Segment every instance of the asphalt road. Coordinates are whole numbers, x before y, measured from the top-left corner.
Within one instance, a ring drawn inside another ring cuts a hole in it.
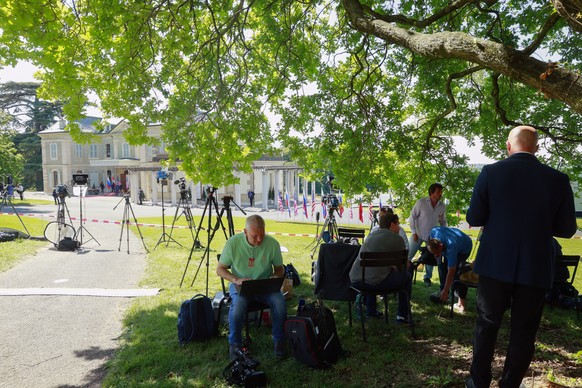
[[[27,258],[14,268],[0,274],[0,387],[100,387],[105,373],[104,365],[112,356],[119,343],[122,327],[121,321],[124,313],[131,302],[131,297],[67,295],[65,293],[85,293],[86,289],[97,290],[105,289],[132,290],[138,288],[138,282],[145,269],[145,252],[139,239],[130,234],[130,254],[124,251],[125,247],[119,252],[117,248],[121,229],[119,225],[94,225],[86,227],[96,239],[89,241],[78,252],[60,252],[49,243],[35,255]],[[48,292],[52,289],[63,291],[66,295],[41,295],[27,294],[28,291]],[[27,289],[19,295],[4,296],[1,291]],[[106,208],[105,203],[98,204],[91,212]],[[33,209],[17,208],[19,212],[26,212]],[[50,211],[48,207],[44,210],[39,208],[34,211]],[[52,205],[52,214],[57,209]]]

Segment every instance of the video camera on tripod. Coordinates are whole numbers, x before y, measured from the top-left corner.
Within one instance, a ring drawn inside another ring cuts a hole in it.
[[[339,209],[339,200],[335,194],[328,194],[322,197],[322,202],[326,205],[328,209],[335,210]]]
[[[182,177],[174,181],[174,184],[177,185],[180,191],[180,193],[184,193],[187,191],[186,186],[186,181],[184,177]]]
[[[61,184],[63,185],[57,185],[56,190],[57,195],[62,199],[63,199],[66,197],[71,197],[71,195],[69,189],[67,185]]]

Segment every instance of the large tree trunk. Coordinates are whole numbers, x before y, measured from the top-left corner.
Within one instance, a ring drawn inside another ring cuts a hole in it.
[[[562,68],[554,67],[550,68],[549,64],[538,60],[527,55],[522,52],[494,42],[474,37],[465,33],[455,32],[442,32],[431,34],[422,34],[379,19],[370,14],[365,12],[358,0],[343,0],[343,5],[354,28],[364,33],[373,35],[386,41],[408,49],[422,56],[436,58],[454,58],[468,61],[505,75],[524,84],[540,90],[548,97],[561,100],[582,115],[582,80],[580,75]]]

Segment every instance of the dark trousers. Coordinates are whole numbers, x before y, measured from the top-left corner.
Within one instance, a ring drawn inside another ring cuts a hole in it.
[[[448,265],[446,260],[442,259],[440,263],[438,263],[438,267],[440,287],[440,291],[442,291],[444,287],[446,281],[446,277],[448,272]],[[468,253],[459,253],[457,257],[456,266],[456,271],[454,280],[458,280],[460,275],[460,264],[468,259],[470,252]],[[460,282],[456,287],[455,291],[456,290],[459,298],[466,299],[468,291],[468,287]]]
[[[471,376],[477,388],[489,387],[492,379],[491,367],[499,328],[506,309],[511,307],[510,335],[502,377],[499,383],[499,388],[510,388],[519,387],[533,357],[535,339],[543,311],[546,289],[542,288],[506,283],[480,275],[477,298],[477,309],[478,315],[475,328],[473,348],[473,358],[471,368]]]
[[[380,283],[374,286],[364,283],[364,291],[375,291],[389,289],[396,289],[403,283],[403,276],[405,277],[404,282],[404,289],[399,292],[397,314],[402,317],[408,318],[409,307],[412,285],[412,274],[408,271],[401,272],[399,271],[393,271]],[[367,312],[369,314],[373,314],[377,312],[377,303],[376,296],[372,295],[368,295],[365,300]],[[361,281],[352,282],[352,285],[358,288],[362,286]]]

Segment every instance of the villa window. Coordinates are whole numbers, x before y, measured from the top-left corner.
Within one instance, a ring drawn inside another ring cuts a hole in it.
[[[50,146],[50,159],[52,160],[56,160],[58,156],[57,152],[58,148],[56,143],[51,143]]]

